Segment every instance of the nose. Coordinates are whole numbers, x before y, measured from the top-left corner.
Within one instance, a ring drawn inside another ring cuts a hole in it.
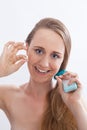
[[[40,65],[45,68],[49,67],[50,61],[48,57],[43,57],[40,61]]]

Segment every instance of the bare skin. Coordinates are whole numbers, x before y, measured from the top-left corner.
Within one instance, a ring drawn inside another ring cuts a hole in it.
[[[2,71],[0,71],[0,77],[6,76],[18,70],[27,60],[28,64],[29,70],[31,74],[29,82],[23,85],[16,87],[18,86],[0,86],[0,108],[4,110],[10,122],[11,126],[11,130],[38,130],[40,129],[42,117],[46,107],[46,94],[53,88],[52,81],[51,82],[52,77],[58,70],[58,63],[60,67],[62,60],[63,62],[64,47],[63,40],[55,33],[51,31],[48,31],[46,32],[46,30],[41,32],[43,33],[41,36],[37,34],[33,41],[32,40],[31,46],[24,47],[23,43],[19,43],[9,42],[5,45],[4,50],[1,56],[1,67],[0,67]],[[36,46],[40,46],[43,47],[44,49],[44,55],[42,55],[44,60],[42,60],[42,56],[40,59],[39,57],[35,49],[37,49]],[[58,54],[61,58],[56,61],[52,58],[54,55],[55,48],[59,48],[60,49],[55,51],[60,51],[61,54]],[[22,55],[18,55],[16,58],[16,53],[22,49],[26,50],[28,57],[28,61],[26,58],[26,56]],[[49,70],[51,71],[48,73],[41,73],[34,68],[33,66],[35,66],[40,70],[46,71]],[[48,48],[50,47],[48,46],[51,44],[53,44],[53,46],[55,41],[55,47]],[[54,39],[54,41],[53,41],[52,40],[51,35],[53,35]],[[51,61],[55,61],[53,65]],[[57,41],[59,42],[60,46],[58,45]],[[42,81],[40,78],[42,75]],[[49,42],[53,42],[54,43],[52,43]],[[48,44],[47,47],[46,44],[47,44]],[[16,62],[19,61],[19,63]],[[42,46],[41,45],[42,42]],[[31,58],[32,56],[32,60]],[[33,72],[33,76],[32,74]],[[4,92],[4,96],[3,94]]]
[[[40,129],[41,119],[43,113],[44,103],[42,99],[38,97],[38,99],[37,99],[31,94],[30,94],[28,89],[29,87],[29,83],[27,83],[23,85],[18,87],[19,86],[3,86],[5,85],[0,86],[0,107],[6,114],[11,125],[11,130],[38,130]],[[16,43],[19,45],[16,48],[18,49],[14,49],[14,52],[13,54],[13,48],[10,47],[10,53],[8,47],[14,44],[13,42],[10,42],[5,45],[4,52],[2,54],[1,60],[2,60],[1,64],[0,64],[2,68],[1,71],[2,73],[0,73],[1,74],[0,76],[2,77],[14,72],[19,69],[22,64],[26,62],[27,57],[23,55],[19,55],[17,59],[14,56],[14,54],[15,52],[16,54],[18,50],[22,49],[26,49],[23,45],[23,43]],[[14,64],[15,62],[13,61],[19,61],[19,63],[15,65]],[[4,68],[3,64],[5,64],[7,67]],[[13,65],[10,67],[8,66]],[[3,70],[4,70],[3,73],[2,70]],[[9,59],[9,64],[8,62]],[[12,49],[12,53],[11,51]],[[6,69],[7,68],[9,69]]]
[[[52,77],[56,74],[60,67],[63,61],[64,55],[64,50],[65,52],[63,41],[60,36],[54,32],[50,30],[44,29],[40,29],[42,30],[37,31],[30,45],[30,46],[25,47],[22,43],[18,43],[10,42],[5,45],[3,52],[0,58],[0,77],[6,76],[16,71],[26,62],[27,62],[30,73],[30,78],[29,82],[24,84],[20,86],[16,86],[8,85],[9,86],[0,85],[0,107],[6,114],[10,122],[11,126],[11,130],[40,130],[41,125],[42,117],[47,105],[46,98],[47,93],[54,87],[52,81]],[[87,130],[87,112],[83,103],[81,94],[82,86],[82,85],[79,80],[77,74],[71,73],[72,72],[68,72],[62,76],[58,77],[57,77],[59,88],[59,92],[63,100],[73,114],[77,122],[78,128],[78,130]],[[76,82],[78,86],[78,90],[73,93],[64,93],[63,89],[62,88],[62,79],[70,79],[70,84],[74,82]],[[20,50],[22,49],[26,50],[28,58],[28,60],[25,55],[16,55],[19,50]],[[82,119],[83,121],[83,126],[81,123]],[[51,44],[52,46],[49,45]]]
[[[11,126],[11,130],[39,130],[41,122],[41,118],[44,110],[44,104],[40,99],[38,100],[33,97],[27,93],[25,89],[27,84],[24,85],[19,88],[16,88],[16,86],[14,87],[10,86],[7,90],[6,88],[3,89],[6,89],[6,93],[5,95],[6,99],[4,104],[3,105],[3,109],[5,112],[10,122]],[[5,94],[5,91],[4,92]]]

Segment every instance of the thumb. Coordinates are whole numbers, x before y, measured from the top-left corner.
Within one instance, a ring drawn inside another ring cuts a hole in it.
[[[63,86],[61,78],[60,79],[57,75],[56,77],[58,84],[58,90],[61,95],[63,94],[61,93],[65,92],[63,90]]]
[[[17,71],[26,61],[27,60],[22,60],[16,64],[15,65],[15,71]]]

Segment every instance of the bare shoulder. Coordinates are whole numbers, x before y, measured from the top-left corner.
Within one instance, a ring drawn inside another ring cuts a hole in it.
[[[14,94],[18,92],[19,90],[20,92],[20,88],[18,86],[12,85],[0,85],[0,107],[2,110],[6,102],[10,101]]]
[[[11,91],[12,93],[12,91],[16,91],[20,88],[18,86],[14,85],[0,85],[0,97],[4,96]]]

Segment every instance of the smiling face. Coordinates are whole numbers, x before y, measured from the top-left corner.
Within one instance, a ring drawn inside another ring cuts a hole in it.
[[[35,34],[30,44],[29,46],[28,44],[28,53],[27,51],[28,57],[28,65],[30,73],[30,76],[34,81],[39,82],[46,82],[51,80],[53,76],[57,73],[60,68],[61,65],[63,61],[64,56],[65,48],[62,38],[58,34],[53,31],[49,29],[39,29]]]

